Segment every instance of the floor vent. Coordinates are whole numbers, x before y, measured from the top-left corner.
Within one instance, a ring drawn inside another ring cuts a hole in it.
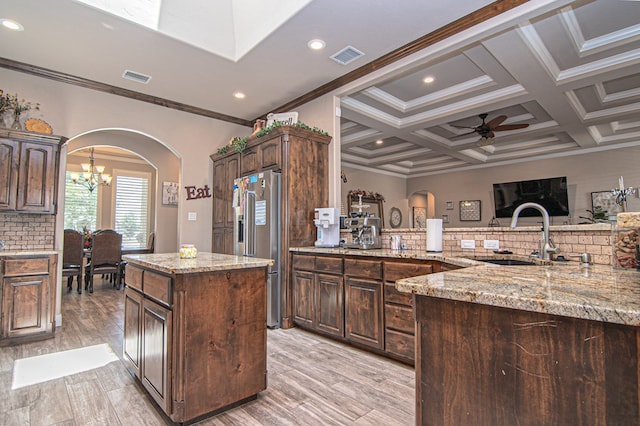
[[[343,49],[332,56],[330,58],[343,65],[346,65],[359,58],[364,55],[364,53],[351,46],[348,46]]]
[[[125,71],[122,76],[123,78],[141,83],[146,84],[150,81],[151,77],[151,76],[146,75],[136,72],[129,70],[125,70]]]

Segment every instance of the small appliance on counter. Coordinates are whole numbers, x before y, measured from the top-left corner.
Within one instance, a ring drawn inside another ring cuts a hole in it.
[[[314,223],[317,228],[317,239],[315,242],[315,247],[339,247],[340,243],[340,211],[336,208],[314,208]]]
[[[381,219],[372,216],[352,215],[353,216],[345,219],[345,223],[351,234],[350,240],[343,246],[347,248],[366,249],[378,249],[382,247],[380,234],[381,226]]]

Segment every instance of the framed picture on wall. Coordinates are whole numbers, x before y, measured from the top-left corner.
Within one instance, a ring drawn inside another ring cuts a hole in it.
[[[464,201],[460,201],[459,206],[460,221],[481,221],[481,200],[466,200]]]
[[[177,182],[163,182],[162,187],[162,205],[174,206],[178,206],[178,198],[179,190]]]
[[[600,191],[596,192],[591,192],[591,208],[593,212],[596,206],[600,206],[602,210],[606,211],[607,216],[615,216],[617,213],[622,212],[621,206],[615,202],[616,198],[611,191]]]
[[[412,211],[413,215],[413,222],[412,227],[415,228],[421,229],[422,228],[426,228],[426,208],[424,207],[413,207]]]

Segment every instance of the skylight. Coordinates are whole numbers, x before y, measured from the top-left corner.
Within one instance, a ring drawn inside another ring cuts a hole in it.
[[[146,27],[228,59],[235,61],[239,60],[272,33],[313,0],[304,0],[225,0],[208,1],[196,0],[77,0],[79,2]]]

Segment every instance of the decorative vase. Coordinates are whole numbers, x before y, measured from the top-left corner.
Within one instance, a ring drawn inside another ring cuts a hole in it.
[[[14,113],[14,120],[12,126],[11,124],[11,129],[18,130],[22,130],[22,128],[20,120],[20,113]]]
[[[5,110],[0,116],[2,126],[6,128],[11,128],[11,124],[12,125],[14,120],[14,116],[13,111],[9,110]]]

